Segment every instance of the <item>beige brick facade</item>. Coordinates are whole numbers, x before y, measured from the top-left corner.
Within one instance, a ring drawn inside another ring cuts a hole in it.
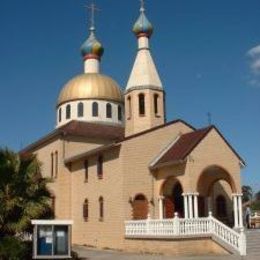
[[[110,248],[144,252],[176,254],[192,254],[224,253],[224,249],[208,238],[172,241],[164,240],[130,240],[124,238],[124,221],[133,219],[132,201],[138,193],[147,197],[150,217],[159,219],[159,209],[158,200],[160,196],[170,194],[175,184],[179,182],[184,192],[198,192],[206,198],[212,196],[212,210],[215,215],[217,210],[214,202],[219,195],[223,195],[227,202],[228,219],[232,219],[232,213],[231,192],[240,192],[240,161],[216,130],[212,129],[202,141],[194,148],[185,161],[151,170],[149,166],[178,136],[195,131],[190,126],[181,121],[177,121],[131,137],[131,136],[122,141],[118,142],[116,146],[105,151],[94,153],[65,165],[65,160],[79,154],[94,150],[108,144],[109,141],[96,138],[68,136],[64,137],[60,136],[53,138],[32,151],[37,154],[39,159],[42,163],[42,172],[44,177],[51,177],[51,153],[58,153],[58,172],[49,186],[56,199],[55,216],[59,219],[70,219],[74,220],[73,229],[73,243],[101,248]],[[101,153],[103,157],[103,179],[98,178],[97,171],[97,158]],[[100,221],[99,214],[99,197],[104,199],[104,218]],[[86,198],[88,202],[88,220],[83,218],[83,205]],[[85,180],[85,170],[84,163],[88,159],[88,181]]]

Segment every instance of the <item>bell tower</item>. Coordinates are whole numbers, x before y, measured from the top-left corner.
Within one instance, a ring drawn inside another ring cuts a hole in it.
[[[164,94],[163,86],[150,51],[149,41],[153,32],[153,27],[147,18],[145,14],[144,1],[141,1],[140,15],[133,28],[133,31],[137,38],[138,42],[138,47],[137,54],[125,91],[126,131],[125,135],[129,136],[146,130],[165,123]]]

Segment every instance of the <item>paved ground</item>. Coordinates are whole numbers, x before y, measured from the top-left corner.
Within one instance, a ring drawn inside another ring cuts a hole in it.
[[[131,254],[123,252],[112,251],[108,250],[101,250],[103,251],[88,248],[80,246],[77,246],[73,248],[79,255],[82,259],[91,260],[260,260],[260,255],[250,256],[245,257],[235,256],[209,256],[183,257],[165,256],[145,255]]]

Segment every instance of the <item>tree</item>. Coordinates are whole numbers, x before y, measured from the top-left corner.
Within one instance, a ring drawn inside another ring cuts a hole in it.
[[[36,157],[32,155],[28,156],[23,156],[7,149],[0,149],[0,239],[4,237],[13,236],[24,232],[30,230],[30,220],[33,219],[50,217],[51,215],[50,201],[51,195],[46,186],[49,180],[43,179],[40,173],[40,164]]]
[[[260,201],[260,191],[258,191],[255,195],[255,199],[256,201]]]
[[[242,192],[243,196],[242,198],[243,202],[247,202],[252,200],[253,196],[253,191],[251,187],[252,186],[245,185],[243,186],[242,187]]]

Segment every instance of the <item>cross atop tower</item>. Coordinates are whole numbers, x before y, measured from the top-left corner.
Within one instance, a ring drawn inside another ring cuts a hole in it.
[[[89,16],[90,18],[89,17],[90,23],[90,30],[93,31],[95,30],[95,13],[98,11],[100,11],[100,9],[96,7],[96,6],[93,2],[92,4],[85,7],[89,10],[90,14]]]

